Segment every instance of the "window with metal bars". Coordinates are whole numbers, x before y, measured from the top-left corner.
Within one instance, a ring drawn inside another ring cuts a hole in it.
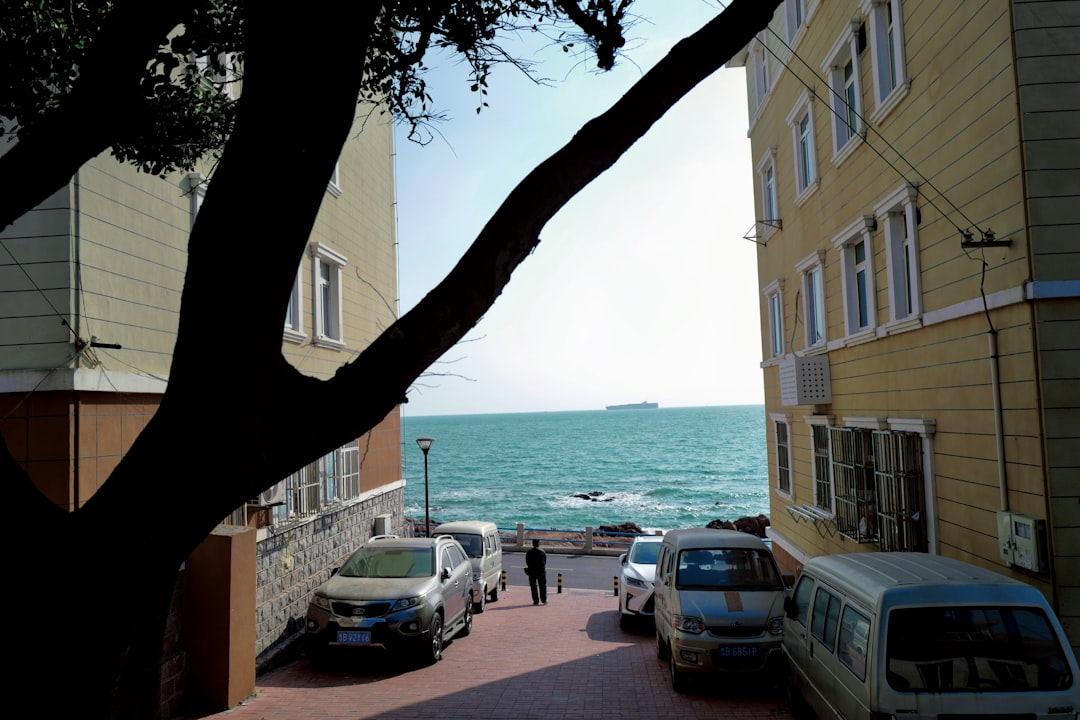
[[[824,425],[811,425],[811,436],[813,448],[813,465],[815,489],[814,500],[816,507],[830,513],[833,511],[833,491],[832,476],[829,458],[829,428]]]
[[[923,518],[923,489],[921,439],[918,434],[909,432],[873,431],[874,453],[874,472],[877,495],[877,508],[878,540],[881,551],[926,551],[926,536]]]
[[[875,542],[881,551],[926,551],[926,535],[922,509],[923,483],[920,437],[917,433],[833,427],[829,429],[832,472],[834,481],[837,529],[842,534],[860,543]]]
[[[791,494],[790,461],[789,431],[787,422],[775,421],[777,456],[778,490],[787,494]]]

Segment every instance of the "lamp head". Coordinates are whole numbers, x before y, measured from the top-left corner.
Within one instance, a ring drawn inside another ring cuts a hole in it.
[[[428,451],[432,445],[435,441],[435,439],[430,437],[421,437],[416,439],[416,442],[419,447],[426,455]]]

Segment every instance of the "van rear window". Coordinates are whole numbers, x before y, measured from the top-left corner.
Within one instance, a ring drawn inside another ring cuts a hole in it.
[[[1066,657],[1047,617],[1041,609],[1028,607],[934,606],[914,608],[895,609],[889,613],[886,645],[887,681],[898,692],[1016,692],[1061,690],[1070,687],[1074,681]]]

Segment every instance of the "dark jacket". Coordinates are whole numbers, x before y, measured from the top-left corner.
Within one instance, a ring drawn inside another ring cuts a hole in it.
[[[540,577],[546,575],[546,552],[539,548],[535,547],[527,551],[525,558],[526,568],[527,575]]]

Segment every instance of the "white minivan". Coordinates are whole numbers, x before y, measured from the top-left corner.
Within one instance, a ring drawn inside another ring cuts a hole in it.
[[[495,523],[483,521],[454,521],[441,524],[434,529],[433,535],[452,535],[464,548],[471,561],[473,569],[473,584],[474,612],[480,613],[484,611],[487,600],[497,601],[502,572],[502,551],[499,531]]]
[[[824,555],[810,559],[803,567],[791,597],[785,603],[783,650],[789,665],[789,697],[796,712],[811,708],[818,717],[857,719],[901,718],[905,720],[974,719],[1076,720],[1080,705],[1077,663],[1058,620],[1042,593],[1033,586],[963,561],[922,553],[868,553]]]

